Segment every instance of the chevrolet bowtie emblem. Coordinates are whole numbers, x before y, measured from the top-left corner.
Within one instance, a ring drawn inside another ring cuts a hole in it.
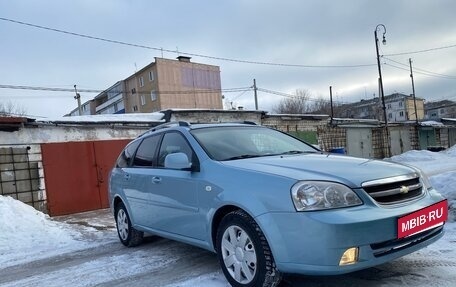
[[[409,188],[406,186],[401,186],[400,191],[401,194],[407,194],[409,192]]]

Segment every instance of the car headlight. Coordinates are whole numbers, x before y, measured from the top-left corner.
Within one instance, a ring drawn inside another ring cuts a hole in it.
[[[344,185],[332,182],[314,181],[301,181],[292,186],[291,193],[293,202],[297,211],[305,211],[320,210],[353,206],[360,205],[363,203],[353,190]]]

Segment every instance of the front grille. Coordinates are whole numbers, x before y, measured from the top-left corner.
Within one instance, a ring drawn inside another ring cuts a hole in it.
[[[399,203],[411,200],[419,197],[424,194],[424,190],[418,174],[415,173],[410,175],[396,177],[366,182],[362,184],[363,189],[376,201],[381,204],[386,204],[384,205]]]

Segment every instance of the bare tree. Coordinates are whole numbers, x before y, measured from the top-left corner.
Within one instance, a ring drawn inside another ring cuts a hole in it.
[[[272,108],[274,113],[283,114],[304,114],[309,112],[310,104],[309,100],[310,98],[310,94],[308,90],[296,90],[296,96],[282,99],[279,103]]]
[[[328,116],[331,112],[331,105],[329,101],[320,96],[319,98],[315,99],[311,108],[311,112],[313,113],[324,114],[328,114]]]
[[[9,101],[5,103],[1,103],[0,101],[0,116],[23,116],[26,114],[26,110],[22,107],[17,105],[10,101]]]
[[[311,108],[311,113],[316,114],[320,114],[331,115],[331,102],[321,96],[319,98],[315,99]],[[341,105],[336,103],[333,103],[333,112],[335,117],[339,116],[341,112]]]

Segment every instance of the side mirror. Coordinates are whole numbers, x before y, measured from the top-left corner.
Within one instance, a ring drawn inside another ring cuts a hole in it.
[[[165,161],[164,164],[165,168],[175,169],[186,170],[190,170],[192,166],[192,164],[189,160],[186,154],[181,152],[169,154],[165,157]]]

